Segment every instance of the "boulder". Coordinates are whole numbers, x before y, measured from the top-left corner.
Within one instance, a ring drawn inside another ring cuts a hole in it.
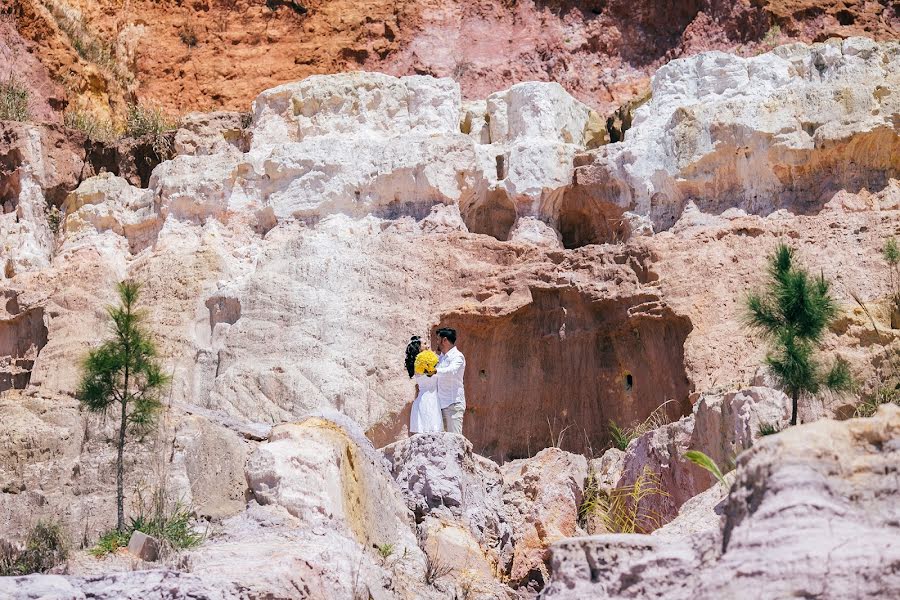
[[[142,532],[135,530],[130,537],[127,547],[128,552],[143,561],[150,562],[156,561],[159,556],[160,547],[157,539]]]
[[[900,467],[900,408],[885,404],[874,417],[841,422],[824,420],[795,427],[761,440],[740,457],[735,480],[724,506],[724,520],[714,531],[706,530],[685,537],[613,535],[577,538],[553,545],[553,578],[540,597],[557,599],[595,597],[618,599],[670,598],[674,600],[704,598],[814,597],[826,599],[895,597],[900,591],[900,574],[889,566],[900,561],[900,508],[894,500],[895,481],[884,475]]]
[[[508,506],[513,532],[514,546],[509,578],[514,585],[540,588],[549,578],[547,564],[550,558],[549,547],[552,543],[565,538],[584,534],[578,524],[578,513],[582,500],[583,489],[588,472],[588,464],[584,456],[573,454],[551,447],[541,451],[531,458],[512,461],[502,466],[504,487],[503,502]]]
[[[397,552],[422,559],[413,528],[412,516],[381,455],[377,453],[355,424],[344,416],[335,414],[327,418],[311,417],[298,424],[282,424],[273,429],[268,442],[260,446],[247,460],[245,474],[254,499],[261,505],[278,505],[307,526],[324,525],[337,528],[366,548],[389,543],[394,545]]]
[[[782,392],[764,387],[752,387],[719,395],[701,395],[695,404],[692,415],[641,435],[629,444],[624,459],[622,476],[616,486],[621,487],[632,485],[647,467],[659,476],[665,495],[655,494],[648,497],[642,505],[656,513],[662,523],[672,520],[685,502],[711,487],[716,481],[709,472],[684,459],[683,454],[689,450],[699,450],[712,458],[723,472],[729,471],[740,453],[749,448],[761,437],[760,426],[765,423],[782,429],[790,420],[790,401]]]
[[[419,434],[387,446],[382,450],[390,463],[393,475],[403,491],[408,506],[420,523],[428,519],[428,524],[422,527],[426,540],[424,546],[430,557],[435,557],[428,549],[440,552],[442,559],[449,561],[452,554],[454,568],[465,568],[470,556],[478,564],[472,567],[481,572],[502,573],[508,571],[511,546],[511,531],[503,504],[503,479],[499,467],[491,461],[473,453],[471,443],[461,435],[439,433],[435,434]],[[472,542],[479,551],[473,555]],[[452,552],[443,551],[444,546],[452,548]]]

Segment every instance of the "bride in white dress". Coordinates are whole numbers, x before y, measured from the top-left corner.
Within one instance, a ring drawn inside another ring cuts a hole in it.
[[[443,431],[443,422],[437,396],[437,379],[427,374],[416,374],[415,369],[416,358],[422,350],[421,345],[421,339],[417,336],[413,336],[408,344],[406,352],[406,366],[409,376],[415,379],[417,394],[412,407],[410,419],[410,433],[429,433]]]

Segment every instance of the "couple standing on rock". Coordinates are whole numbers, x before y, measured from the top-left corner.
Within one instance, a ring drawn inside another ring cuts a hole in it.
[[[462,434],[463,420],[465,408],[464,380],[465,358],[456,346],[456,331],[451,328],[441,328],[436,331],[438,355],[427,348],[423,350],[421,338],[417,335],[411,338],[406,350],[405,365],[410,378],[414,378],[416,385],[416,398],[413,404],[410,420],[410,433],[428,433],[444,431]]]

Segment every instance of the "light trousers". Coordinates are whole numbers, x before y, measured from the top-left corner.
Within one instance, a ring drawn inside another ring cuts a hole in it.
[[[462,403],[455,403],[447,407],[441,409],[445,431],[453,433],[462,434],[463,428],[463,422],[465,407]]]

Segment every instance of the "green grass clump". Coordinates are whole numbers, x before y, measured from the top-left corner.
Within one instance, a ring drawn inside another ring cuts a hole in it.
[[[113,125],[110,121],[101,119],[89,112],[84,110],[71,110],[64,113],[64,125],[69,128],[81,131],[91,140],[109,143],[116,141],[119,137]]]
[[[29,93],[27,88],[13,75],[4,81],[0,81],[0,120],[17,121],[28,121],[30,117],[29,102]]]
[[[126,547],[130,539],[133,529],[122,532],[115,530],[111,530],[103,534],[94,547],[90,549],[90,553],[94,556],[99,558],[115,552],[120,548]]]
[[[395,544],[389,543],[385,543],[376,546],[379,556],[384,560],[394,554],[395,548]]]
[[[171,140],[166,134],[177,128],[177,122],[169,118],[158,106],[138,104],[133,104],[128,106],[125,128],[125,136],[135,138],[149,137],[150,143],[158,157],[162,159],[168,158],[173,150]]]
[[[139,531],[157,539],[160,543],[162,553],[172,549],[188,549],[200,545],[206,536],[194,530],[191,524],[192,512],[189,508],[177,502],[168,507],[163,494],[155,493],[149,505],[145,505],[139,496],[140,512],[120,531],[113,529],[104,534],[90,552],[98,558],[116,552],[119,548],[126,547],[134,531]]]
[[[780,432],[780,428],[775,425],[767,423],[760,423],[758,430],[759,434],[762,436],[774,435]]]
[[[876,390],[874,394],[863,399],[856,407],[853,416],[857,418],[874,416],[880,406],[884,404],[895,404],[900,406],[900,388],[883,385]]]
[[[47,572],[53,567],[63,562],[68,557],[68,547],[62,527],[55,523],[39,521],[31,530],[26,540],[24,549],[19,549],[6,542],[0,543],[0,576],[16,576]]]
[[[664,521],[661,515],[649,507],[647,500],[653,496],[667,497],[669,495],[662,487],[660,476],[646,465],[641,473],[631,485],[614,488],[607,493],[600,489],[592,473],[586,485],[582,503],[579,508],[579,523],[586,529],[590,522],[599,523],[608,533],[649,533],[663,525]]]
[[[618,426],[614,421],[610,420],[608,427],[611,442],[614,448],[624,451],[632,439],[636,437],[634,430],[630,428]]]
[[[612,446],[624,451],[632,440],[645,434],[653,430],[667,425],[670,421],[664,411],[664,407],[675,400],[667,400],[660,405],[642,422],[637,424],[633,427],[621,427],[611,420],[609,421],[608,430]]]

